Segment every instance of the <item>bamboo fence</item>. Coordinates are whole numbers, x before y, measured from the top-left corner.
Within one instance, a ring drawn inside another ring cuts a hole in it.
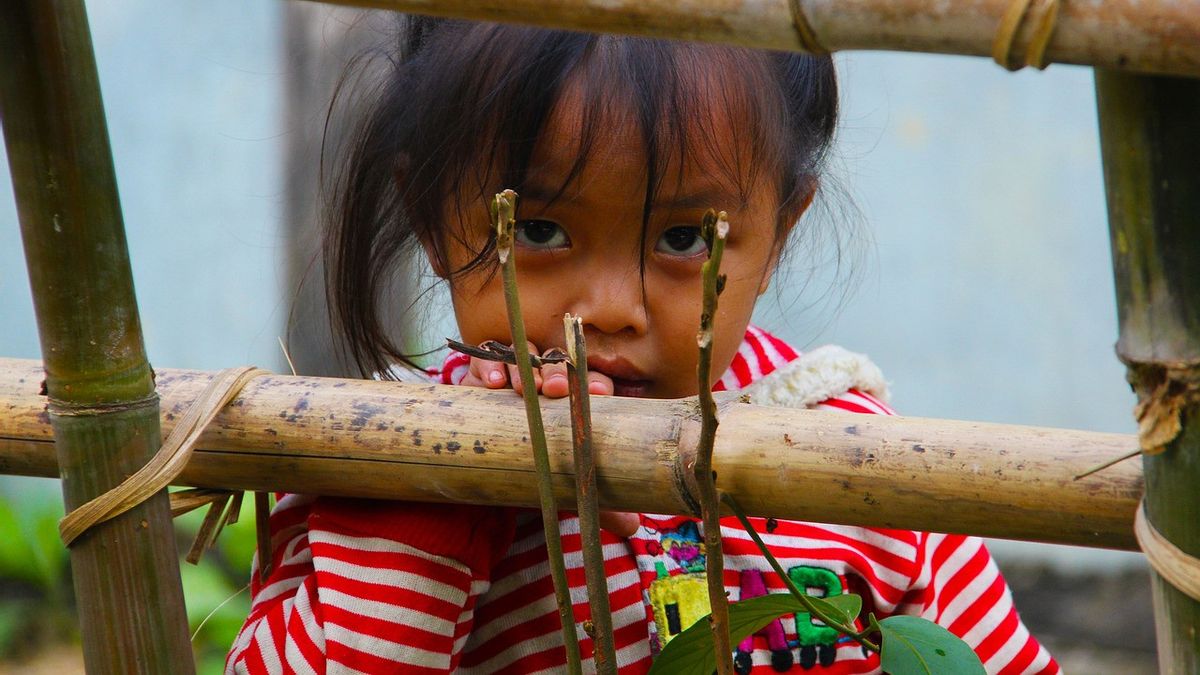
[[[1097,88],[1121,331],[1118,351],[1138,392],[1148,522],[1186,555],[1200,551],[1200,266],[1200,167],[1200,81],[1163,75],[1200,76],[1200,4],[1193,0],[615,0],[345,0],[338,3],[455,17],[813,52],[870,49],[990,56],[1006,67],[1068,63],[1098,65]],[[45,361],[0,360],[0,472],[62,477],[68,509],[105,490],[145,461],[166,431],[213,374],[194,371],[160,371],[157,405],[142,342],[86,15],[81,0],[15,0],[0,6],[0,104]],[[715,451],[721,486],[753,514],[1131,549],[1130,527],[1143,486],[1136,464],[1126,463],[1077,481],[1073,475],[1131,449],[1133,437],[968,422],[852,416],[757,407],[728,396],[719,400],[722,428]],[[424,386],[269,376],[256,378],[210,428],[180,480],[199,486],[534,506],[523,406],[511,394]],[[89,672],[189,672],[190,657],[165,495],[85,534],[71,549]],[[594,436],[600,504],[608,508],[660,512],[696,512],[692,467],[700,430],[695,402],[596,398]],[[1162,672],[1200,672],[1200,602],[1156,575],[1154,600]],[[567,402],[547,402],[549,447],[556,496],[569,506],[574,498]]]
[[[1193,0],[1086,0],[1029,2],[1024,0],[722,0],[322,0],[330,4],[349,5],[455,18],[508,22],[567,29],[703,41],[769,49],[810,51],[887,50],[994,57],[999,49],[1006,67],[1018,68],[1027,59],[1035,65],[1042,60],[1029,52],[1041,31],[1048,34],[1044,57],[1048,62],[1078,64],[1159,74],[1200,75],[1200,4]]]
[[[728,394],[719,399],[721,426],[714,453],[721,489],[732,493],[752,515],[920,530],[962,532],[998,537],[1133,549],[1132,522],[1142,483],[1135,461],[1075,481],[1073,476],[1136,447],[1134,436],[971,422],[817,412],[750,405]],[[512,392],[399,383],[271,375],[253,379],[207,431],[181,479],[185,485],[414,500],[538,506],[523,405]],[[598,494],[603,509],[659,513],[695,513],[697,501],[692,470],[701,421],[693,399],[650,401],[597,396],[591,400]],[[26,475],[57,476],[43,397],[39,396],[40,362],[0,358],[0,471]],[[545,400],[543,406],[556,497],[565,508],[574,508],[575,491],[569,402]],[[156,374],[165,433],[213,377],[212,372],[164,369]]]

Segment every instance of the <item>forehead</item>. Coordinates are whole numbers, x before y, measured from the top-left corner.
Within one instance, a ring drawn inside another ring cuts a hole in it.
[[[775,162],[760,142],[762,115],[738,84],[732,92],[722,85],[724,67],[717,63],[707,70],[701,62],[673,73],[673,82],[662,84],[663,92],[626,80],[613,81],[611,74],[597,73],[595,65],[583,64],[566,82],[533,148],[528,168],[525,192],[552,191],[554,196],[574,197],[585,191],[590,183],[604,176],[618,176],[626,182],[641,184],[640,194],[655,202],[707,192],[731,209],[745,203]]]

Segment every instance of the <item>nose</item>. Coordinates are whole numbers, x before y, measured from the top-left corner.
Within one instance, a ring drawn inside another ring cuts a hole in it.
[[[582,318],[586,328],[602,334],[615,335],[625,333],[636,336],[644,335],[649,327],[640,267],[636,267],[617,270],[611,268],[591,270],[584,276],[582,287],[577,289],[577,301],[573,311]]]

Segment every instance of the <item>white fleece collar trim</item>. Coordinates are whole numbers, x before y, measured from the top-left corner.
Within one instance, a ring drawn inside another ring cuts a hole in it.
[[[868,393],[886,403],[889,397],[888,386],[880,369],[864,355],[852,352],[836,345],[827,345],[806,353],[742,389],[742,393],[749,395],[752,403],[779,407],[810,408],[824,401],[844,394],[852,388]]]

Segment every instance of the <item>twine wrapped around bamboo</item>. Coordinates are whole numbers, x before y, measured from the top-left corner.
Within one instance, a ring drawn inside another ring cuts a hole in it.
[[[1068,63],[1150,73],[1200,76],[1200,14],[1195,3],[1170,0],[960,0],[712,0],[322,0],[331,4],[350,5],[456,18],[519,23],[564,29],[682,39],[791,51],[889,50],[993,57],[1006,67]],[[1013,63],[1011,53],[1021,54],[1021,63]]]
[[[1132,525],[1142,485],[1137,463],[1125,463],[1075,482],[1073,476],[1136,445],[1134,436],[983,423],[770,408],[742,403],[735,394],[718,397],[722,422],[714,455],[719,488],[734,495],[750,514],[812,521],[975,534],[1037,541],[1135,549]],[[362,497],[537,506],[522,402],[511,391],[273,375],[255,377],[205,432],[178,482],[192,486],[247,490],[273,490]],[[690,513],[695,494],[689,484],[699,428],[695,399],[647,400],[595,396],[592,403],[600,507],[611,510]],[[57,476],[44,396],[39,396],[41,362],[0,358],[0,473]],[[575,502],[568,401],[544,400],[543,405],[556,495],[566,509]],[[157,378],[165,433],[214,376],[212,372],[162,369]]]

